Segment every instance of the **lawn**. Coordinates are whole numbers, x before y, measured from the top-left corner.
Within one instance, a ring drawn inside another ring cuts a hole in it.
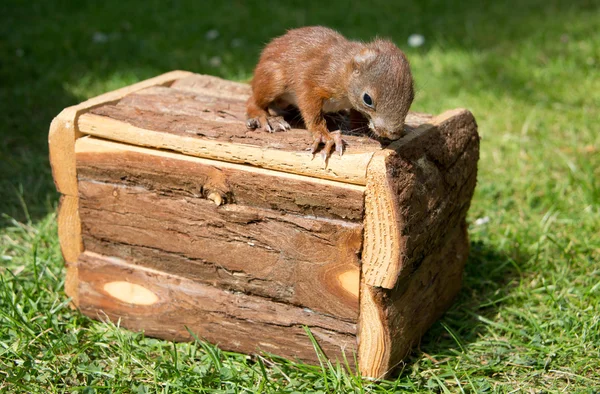
[[[220,392],[224,393],[269,392],[444,392],[568,392],[600,393],[600,4],[595,1],[526,0],[509,2],[379,1],[360,2],[288,1],[80,1],[4,0],[0,6],[0,250],[0,391],[33,393],[64,392]],[[391,381],[368,382],[336,365],[306,366],[266,356],[255,358],[224,352],[205,343],[180,344],[157,340],[123,330],[113,324],[93,321],[70,309],[63,288],[64,271],[54,222],[57,200],[47,159],[47,134],[50,121],[61,109],[84,99],[173,69],[183,69],[238,80],[249,80],[262,45],[288,28],[312,24],[328,25],[353,38],[367,40],[376,35],[391,37],[408,54],[418,88],[413,110],[434,113],[461,106],[473,111],[482,137],[478,185],[469,215],[471,248],[462,290],[454,306],[435,324]],[[413,32],[425,36],[422,47],[409,48],[406,41]]]

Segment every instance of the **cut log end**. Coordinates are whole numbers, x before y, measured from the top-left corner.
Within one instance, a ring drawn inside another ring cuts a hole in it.
[[[157,303],[159,300],[155,293],[148,289],[138,284],[121,281],[114,281],[104,284],[103,289],[108,295],[122,302],[133,305],[139,305],[148,306]]]
[[[338,275],[338,279],[343,289],[357,299],[359,295],[359,270],[347,270]]]

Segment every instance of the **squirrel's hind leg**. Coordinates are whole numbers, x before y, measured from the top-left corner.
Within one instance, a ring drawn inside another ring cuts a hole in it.
[[[268,70],[262,67],[262,62],[256,69],[254,78],[252,82],[252,94],[247,102],[246,111],[247,118],[246,123],[247,128],[252,130],[263,127],[268,132],[286,131],[291,129],[290,125],[284,120],[282,116],[271,116],[268,111],[269,106],[277,100],[285,91],[285,85],[282,77],[272,70]]]
[[[283,116],[271,116],[268,111],[261,108],[250,102],[251,97],[247,106],[247,113],[246,128],[253,130],[263,127],[266,131],[271,132],[286,131],[292,129],[288,122],[284,120]]]

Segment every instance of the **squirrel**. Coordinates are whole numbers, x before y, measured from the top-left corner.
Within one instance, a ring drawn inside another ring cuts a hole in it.
[[[414,98],[413,80],[409,63],[404,53],[391,41],[378,38],[368,43],[351,41],[332,29],[320,26],[293,29],[271,41],[262,52],[251,83],[252,92],[246,106],[247,128],[252,130],[263,127],[268,132],[286,131],[292,127],[280,116],[270,116],[269,109],[283,109],[290,105],[298,107],[307,128],[312,134],[311,154],[315,154],[322,142],[324,147],[321,153],[325,161],[334,149],[341,156],[344,149],[340,131],[329,132],[324,113],[352,110],[359,112],[368,120],[368,126],[376,136],[392,140],[402,137],[405,119]]]

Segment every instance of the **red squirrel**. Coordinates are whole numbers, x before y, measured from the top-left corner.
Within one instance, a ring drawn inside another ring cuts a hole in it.
[[[328,158],[334,146],[340,156],[343,151],[343,142],[339,131],[329,133],[323,113],[354,109],[366,117],[369,127],[375,135],[392,140],[400,138],[403,134],[405,119],[414,97],[413,80],[408,60],[402,51],[389,40],[376,39],[368,43],[350,41],[334,30],[319,26],[290,29],[286,34],[271,41],[263,50],[251,83],[252,93],[247,102],[247,129],[263,128],[270,132],[290,130],[290,125],[280,116],[270,116],[269,108],[280,109],[292,104],[298,108],[307,128],[312,134],[311,153],[315,153],[321,143],[325,144],[322,153],[324,159]]]

